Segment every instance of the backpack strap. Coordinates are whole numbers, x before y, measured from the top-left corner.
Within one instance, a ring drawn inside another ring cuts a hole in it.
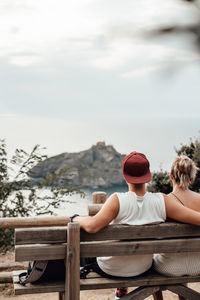
[[[87,264],[83,266],[80,270],[80,279],[86,279],[88,274],[93,271],[94,271],[94,267],[96,264],[96,262],[92,262],[94,263]]]
[[[37,281],[43,274],[44,273],[48,263],[48,259],[47,261],[39,261],[29,262],[28,268],[26,272],[23,272],[19,274],[19,282],[17,282],[21,284],[22,285],[26,285],[24,284],[29,283]]]

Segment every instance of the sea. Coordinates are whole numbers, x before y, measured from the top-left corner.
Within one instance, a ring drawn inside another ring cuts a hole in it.
[[[85,197],[82,198],[79,194],[75,194],[70,196],[67,196],[63,199],[65,200],[61,205],[59,208],[54,210],[55,215],[66,216],[70,216],[74,214],[87,215],[88,215],[88,205],[92,203],[92,196],[93,192],[102,191],[106,192],[107,196],[107,198],[112,194],[116,192],[124,192],[128,191],[128,187],[126,186],[113,186],[115,187],[105,188],[95,188],[97,189],[86,188],[81,190],[85,193]]]

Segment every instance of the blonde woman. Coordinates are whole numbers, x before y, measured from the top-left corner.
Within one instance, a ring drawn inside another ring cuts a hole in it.
[[[172,206],[168,206],[168,210],[167,215],[170,215],[170,219],[171,218],[181,221],[181,218],[185,218],[184,222],[196,224],[192,216],[193,215],[189,216],[192,211],[200,212],[200,194],[192,191],[189,189],[189,185],[193,183],[195,179],[196,175],[197,168],[192,160],[188,156],[182,155],[177,157],[173,163],[171,169],[170,177],[172,181],[173,185],[173,191],[165,197],[165,203],[167,204],[174,203],[178,204],[175,210],[171,211]],[[159,254],[154,255],[154,267],[159,273],[170,276],[196,275],[200,274],[200,252],[193,253]],[[184,216],[187,212],[186,208],[188,209],[188,218]],[[153,299],[162,299],[162,295],[161,296]],[[185,298],[179,297],[181,299]],[[176,217],[179,215],[179,218]]]

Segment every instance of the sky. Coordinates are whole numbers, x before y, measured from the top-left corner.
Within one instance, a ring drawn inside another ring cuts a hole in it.
[[[186,2],[179,0],[168,0],[164,2],[159,0],[68,0],[1,0],[0,7],[0,137],[6,139],[9,156],[18,147],[30,151],[36,143],[46,147],[46,153],[50,156],[66,152],[75,152],[87,149],[98,141],[103,141],[114,146],[117,151],[125,154],[134,150],[145,153],[150,160],[152,170],[168,169],[175,156],[175,148],[179,148],[182,143],[188,143],[190,138],[199,137],[200,123],[199,111],[200,107],[199,95],[200,91],[200,57],[194,46],[194,36],[182,35],[156,37],[147,33],[160,26],[194,24],[199,18],[196,8]]]

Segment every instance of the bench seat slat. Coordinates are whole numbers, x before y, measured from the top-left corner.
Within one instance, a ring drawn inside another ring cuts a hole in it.
[[[163,238],[195,236],[200,236],[200,227],[192,225],[173,222],[165,222],[167,223],[138,226],[122,225],[115,224],[107,226],[97,233],[93,234],[89,234],[81,229],[81,241],[94,241],[122,239],[142,239]],[[67,237],[67,227],[56,227],[52,228],[41,228],[19,229],[15,229],[15,245],[21,245],[39,243],[62,243],[66,241]]]
[[[145,254],[160,253],[164,252],[169,253],[189,252],[198,252],[200,248],[200,238],[184,239],[178,239],[155,240],[143,241],[127,241],[129,242],[121,241],[99,242],[91,242],[81,243],[80,247],[80,251],[81,257],[95,257],[115,255],[119,256],[128,255],[136,255]],[[62,259],[65,257],[66,249],[66,244],[38,245],[21,245],[15,247],[15,260],[18,261],[41,260]]]
[[[112,279],[100,277],[95,273],[91,273],[90,278],[86,279],[80,279],[80,289],[82,290],[103,289],[119,287],[124,286],[131,287],[142,286],[167,285],[184,283],[189,282],[200,282],[200,276],[194,276],[172,277],[166,277],[158,274],[152,271],[145,274],[131,278],[126,278]],[[23,271],[13,271],[13,278],[15,293],[17,295],[39,293],[62,292],[64,292],[64,282],[45,283],[35,284],[28,284],[25,286],[18,284],[18,274]]]
[[[50,282],[38,284],[28,284],[24,286],[18,283],[19,279],[18,275],[23,272],[25,271],[23,270],[19,270],[17,271],[13,271],[13,280],[15,295],[31,294],[40,293],[45,293],[60,292],[64,292],[64,282],[54,282],[48,283]]]

